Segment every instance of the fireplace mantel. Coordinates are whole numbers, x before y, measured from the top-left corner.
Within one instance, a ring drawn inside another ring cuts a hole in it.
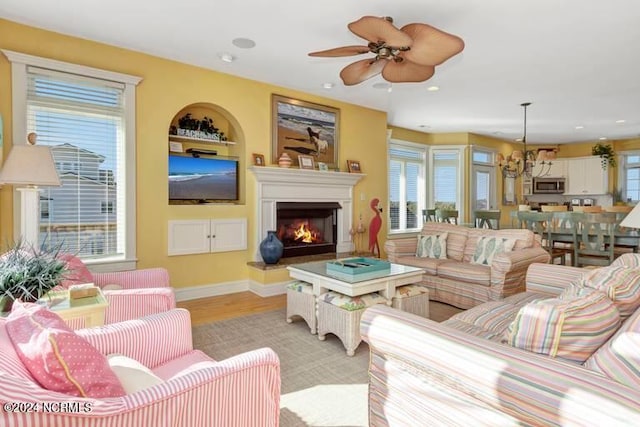
[[[276,202],[338,202],[343,208],[338,210],[337,251],[341,253],[353,250],[349,230],[352,226],[353,214],[353,188],[357,182],[367,175],[363,174],[320,171],[291,168],[267,167],[254,166],[249,168],[256,178],[256,227],[255,244],[256,251],[253,258],[257,261],[261,261],[258,247],[260,242],[267,234],[267,230],[274,230],[276,226]]]

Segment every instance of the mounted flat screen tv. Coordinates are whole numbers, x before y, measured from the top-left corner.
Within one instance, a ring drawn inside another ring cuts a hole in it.
[[[169,154],[169,202],[184,203],[231,202],[238,200],[238,161],[234,159],[197,155],[198,156],[187,155]]]

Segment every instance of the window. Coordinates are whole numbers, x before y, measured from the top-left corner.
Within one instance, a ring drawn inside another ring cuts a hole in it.
[[[107,202],[103,201],[101,203],[101,213],[104,214],[108,213],[110,214],[114,213],[114,211],[113,202],[111,201]]]
[[[472,205],[471,210],[482,210],[491,209],[496,206],[495,187],[495,168],[493,160],[493,153],[474,148],[472,155]]]
[[[462,193],[463,171],[461,165],[463,148],[439,148],[431,150],[432,173],[430,184],[430,207],[437,209],[443,209],[458,210],[461,216],[463,211],[462,200]]]
[[[633,153],[622,156],[622,166],[621,171],[622,175],[621,180],[623,186],[622,193],[623,199],[629,201],[636,202],[640,201],[640,154]]]
[[[40,240],[53,244],[62,243],[66,251],[77,254],[88,262],[113,262],[116,269],[135,268],[135,87],[140,78],[11,52],[3,51],[12,63],[14,104],[14,141],[23,141],[27,132],[37,132],[39,144],[50,146],[62,185],[41,190],[41,207]]]
[[[426,146],[393,140],[389,144],[389,227],[390,233],[406,232],[419,230],[422,225],[422,211],[425,207],[425,182],[426,160]]]

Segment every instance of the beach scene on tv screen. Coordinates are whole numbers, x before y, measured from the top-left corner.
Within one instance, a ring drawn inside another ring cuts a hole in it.
[[[214,158],[179,156],[169,155],[169,200],[237,200],[237,162],[233,160]]]

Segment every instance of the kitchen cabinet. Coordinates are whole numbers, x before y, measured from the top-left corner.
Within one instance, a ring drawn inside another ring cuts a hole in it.
[[[600,158],[596,156],[573,158],[566,160],[567,164],[567,177],[566,190],[564,194],[571,195],[597,195],[606,194],[608,190],[608,171],[603,169],[601,165]]]
[[[564,159],[557,159],[552,161],[550,165],[546,161],[544,165],[539,162],[536,162],[532,169],[532,177],[548,177],[552,178],[561,177],[567,177],[567,161]]]
[[[245,218],[238,219],[208,219],[174,220],[169,221],[168,232],[168,256],[220,252],[247,250],[247,222]]]

